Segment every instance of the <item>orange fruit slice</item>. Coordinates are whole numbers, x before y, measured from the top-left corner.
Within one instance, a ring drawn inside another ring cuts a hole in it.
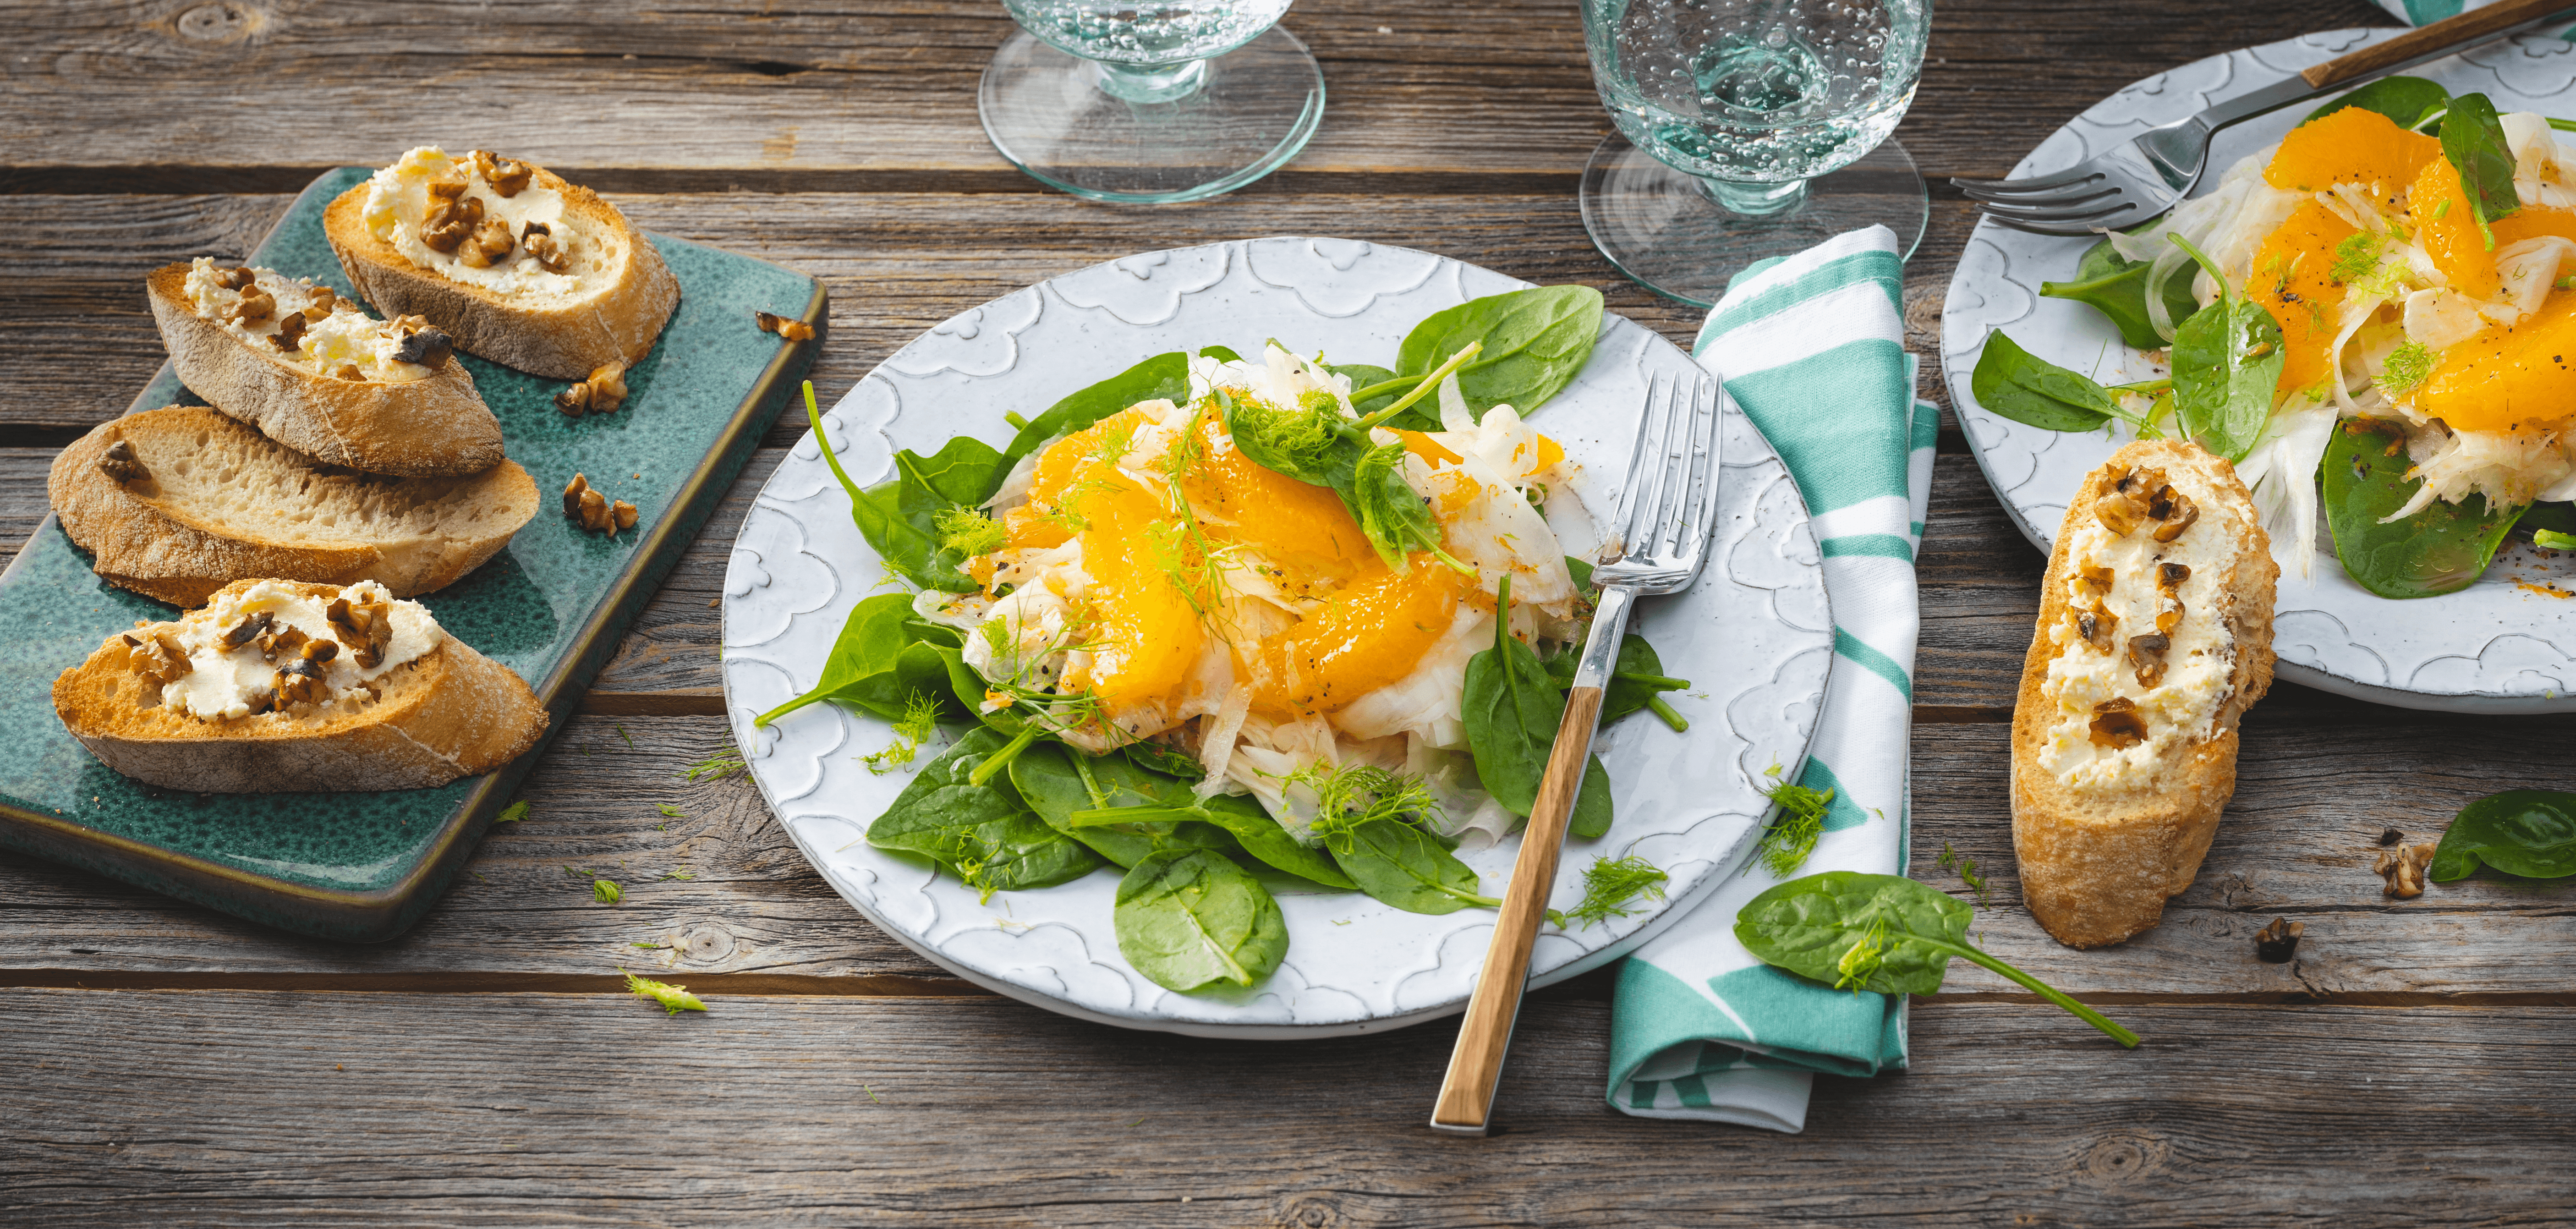
[[[2293,191],[2324,191],[2338,184],[2378,185],[2374,192],[2385,196],[2414,181],[2424,164],[2440,156],[2441,144],[2436,138],[2406,131],[2383,115],[2357,107],[2349,107],[2291,130],[2266,168],[2265,181],[2275,188]]]
[[[2488,299],[2499,293],[2500,285],[2493,258],[2455,168],[2447,159],[2438,158],[2422,167],[2409,192],[2409,209],[2418,228],[2416,243],[2425,250],[2453,288],[2473,298]],[[2501,232],[2496,236],[2500,246],[2504,239]]]
[[[2511,327],[2493,328],[2448,349],[2416,397],[2416,406],[2459,431],[2502,431],[2524,422],[2554,422],[2576,415],[2576,293],[2553,292],[2538,310]]]
[[[2360,232],[2313,199],[2302,202],[2258,247],[2250,266],[2247,293],[2271,312],[2283,335],[2285,359],[2276,394],[2283,397],[2318,386],[2334,372],[2330,351],[2337,329],[2337,308],[2344,295],[2344,285],[2333,277],[2340,245]],[[2174,276],[2189,276],[2188,265]]]

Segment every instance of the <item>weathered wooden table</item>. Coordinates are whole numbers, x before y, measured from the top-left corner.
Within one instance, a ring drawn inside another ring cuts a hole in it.
[[[1350,1040],[1277,1045],[1190,1040],[1084,1025],[983,993],[911,955],[840,902],[797,855],[746,781],[680,781],[681,766],[730,749],[717,695],[715,594],[741,511],[803,426],[783,420],[529,783],[530,820],[495,833],[451,895],[400,941],[363,949],[297,939],[48,863],[0,857],[0,1223],[847,1223],[1453,1225],[1746,1220],[2145,1224],[2554,1222],[2571,1214],[2576,911],[2566,888],[2477,879],[2390,903],[2370,870],[2371,840],[2387,825],[2430,837],[2463,801],[2506,785],[2565,785],[2571,719],[2471,719],[2381,709],[2283,686],[2246,720],[2240,792],[2198,881],[2152,933],[2108,952],[2061,949],[2018,908],[2004,795],[2008,711],[2043,560],[2009,525],[1954,429],[1944,432],[1923,562],[1913,860],[1925,880],[1967,894],[1934,860],[1946,843],[1992,874],[1987,945],[2143,1032],[2132,1053],[1970,965],[1914,1010],[1914,1070],[1874,1081],[1821,1080],[1805,1135],[1631,1119],[1604,1108],[1607,976],[1552,989],[1529,1006],[1501,1096],[1509,1133],[1477,1142],[1422,1128],[1454,1031],[1447,1023]],[[834,329],[813,378],[828,400],[927,325],[1032,281],[1135,250],[1266,233],[1341,234],[1430,249],[1540,281],[1599,285],[1617,310],[1686,340],[1697,318],[1628,284],[1590,248],[1575,209],[1578,169],[1608,125],[1591,88],[1573,3],[1515,0],[1469,6],[1303,0],[1284,22],[1323,60],[1331,97],[1322,135],[1288,170],[1226,200],[1156,209],[1102,207],[1040,190],[992,153],[974,118],[976,74],[1010,27],[991,0],[649,4],[14,3],[0,111],[0,537],[21,542],[42,514],[53,451],[121,408],[162,359],[139,281],[163,261],[244,251],[313,174],[434,141],[521,153],[610,193],[639,225],[793,264],[831,282]],[[1929,176],[2001,174],[2058,123],[2125,81],[2223,49],[2387,18],[2358,0],[1944,0],[1904,140]],[[1973,214],[1943,187],[1906,296],[1923,355]],[[674,1019],[618,993],[620,964],[689,984],[713,1010]],[[2250,933],[2276,914],[2308,924],[2295,965],[2257,963]],[[624,867],[625,902],[603,907],[564,864]]]

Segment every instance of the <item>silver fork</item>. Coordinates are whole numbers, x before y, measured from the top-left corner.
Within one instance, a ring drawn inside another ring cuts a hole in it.
[[[1473,1135],[1487,1134],[1493,1097],[1527,979],[1530,957],[1553,885],[1571,811],[1590,753],[1606,688],[1636,598],[1679,592],[1693,584],[1707,553],[1717,508],[1719,382],[1706,373],[1651,379],[1627,476],[1614,517],[1616,558],[1594,569],[1599,598],[1548,763],[1499,912],[1495,931],[1430,1122],[1435,1131]]]
[[[2209,144],[2217,131],[2247,119],[2487,43],[2555,24],[2572,0],[2501,0],[2312,67],[2287,80],[2213,105],[2188,118],[2145,131],[2125,145],[2095,156],[2063,172],[2005,180],[1954,179],[1950,181],[2001,225],[2042,234],[2078,236],[2142,224],[2184,200],[2205,172]]]

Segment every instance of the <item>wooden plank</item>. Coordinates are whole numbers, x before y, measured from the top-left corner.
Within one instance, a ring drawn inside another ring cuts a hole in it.
[[[51,1225],[365,1223],[989,1224],[1067,1226],[1193,1223],[1417,1227],[1796,1220],[1803,1223],[2229,1225],[2564,1223],[2566,1172],[2576,1160],[2567,1010],[2152,1007],[2128,1013],[2146,1044],[2126,1053],[2054,1010],[2004,1005],[1918,1005],[1910,1072],[1873,1080],[1820,1079],[1803,1135],[1634,1118],[1603,1106],[1608,1012],[1601,1004],[1532,1004],[1500,1094],[1506,1134],[1465,1142],[1421,1126],[1455,1029],[1442,1025],[1297,1045],[1147,1036],[1075,1022],[998,1000],[920,1002],[724,997],[677,1019],[626,996],[11,992],[12,1095],[0,1146],[14,1217]]]
[[[8,180],[22,191],[188,191],[211,182],[276,190],[325,165],[378,162],[428,139],[487,144],[561,169],[618,168],[621,186],[745,183],[768,190],[868,187],[942,173],[982,188],[1035,190],[991,149],[974,114],[979,73],[1012,28],[1001,9],[982,0],[776,7],[737,0],[674,9],[555,0],[494,8],[461,0],[435,0],[392,8],[18,5],[6,107]],[[1576,12],[1551,0],[1392,9],[1360,0],[1302,0],[1283,21],[1323,62],[1329,101],[1321,132],[1271,191],[1302,191],[1318,176],[1435,171],[1491,180],[1538,173],[1570,181],[1609,126],[1592,84]],[[2105,38],[2101,10],[2032,0],[1974,0],[1941,6],[1913,116],[1898,132],[1929,174],[1998,174],[2065,120],[2126,81],[2206,55],[2314,30],[2389,23],[2386,14],[2357,0],[2301,0],[2265,5],[2179,0]],[[399,103],[408,82],[440,98],[436,122]]]
[[[825,984],[794,979],[942,978],[941,972],[891,941],[831,893],[790,844],[747,780],[680,782],[683,767],[728,748],[720,717],[576,717],[529,781],[530,818],[494,832],[450,896],[404,939],[368,949],[302,940],[18,856],[0,856],[0,985],[63,984],[81,974],[132,974],[118,985],[313,985],[313,975],[377,978],[371,985],[468,988],[609,976],[620,965],[760,979],[749,984],[828,993],[910,993],[907,981]],[[2341,717],[2257,708],[2248,720],[2239,791],[2196,885],[2171,905],[2160,928],[2116,948],[2079,953],[2050,941],[2019,905],[2006,804],[2006,727],[1994,724],[1917,727],[1912,866],[1917,877],[1972,900],[1972,890],[1937,862],[1945,846],[1975,862],[1991,893],[1976,930],[1990,951],[2071,992],[2123,1003],[2146,995],[2241,1001],[2316,1000],[2378,1004],[2556,1001],[2569,998],[2563,970],[2576,960],[2576,924],[2561,886],[2482,876],[2391,902],[2369,869],[2383,826],[2432,840],[2460,805],[2505,784],[2576,787],[2554,754],[2576,731],[2576,720],[2418,716],[2356,707]],[[2251,932],[2277,915],[2308,925],[2296,965],[2256,961]],[[1951,970],[1952,994],[2019,995],[2005,980],[1961,962]],[[606,875],[628,889],[620,906],[601,906],[569,866]],[[2496,763],[2522,764],[2509,782],[2496,779]]]

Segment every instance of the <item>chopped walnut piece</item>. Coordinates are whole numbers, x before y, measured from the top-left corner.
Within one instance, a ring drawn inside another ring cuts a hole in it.
[[[579,503],[578,520],[584,530],[590,532],[614,531],[608,501],[596,488],[582,491]]]
[[[499,156],[485,150],[473,150],[470,155],[475,169],[492,188],[495,194],[505,199],[513,198],[528,186],[532,176],[532,168],[523,162]]]
[[[2171,592],[2190,579],[2191,571],[2187,565],[2170,562],[2158,562],[2156,582],[2159,589]]]
[[[236,267],[229,270],[217,271],[214,275],[215,284],[220,288],[238,291],[254,284],[256,279],[255,271],[248,267]]]
[[[586,381],[573,384],[560,391],[553,397],[552,402],[559,411],[568,417],[578,418],[590,410],[594,394],[592,387]]]
[[[2146,634],[2129,637],[2127,648],[2127,655],[2139,686],[2151,688],[2159,685],[2167,669],[2166,654],[2170,648],[2170,638],[2161,634]]]
[[[325,678],[325,669],[320,663],[307,658],[295,657],[280,665],[275,673],[274,690],[281,701],[287,704],[318,704],[328,697],[329,692]]]
[[[406,332],[398,344],[394,356],[396,361],[435,368],[444,364],[454,351],[454,338],[444,330],[424,324]]]
[[[311,287],[313,298],[300,314],[309,322],[318,322],[326,318],[340,307],[340,302],[332,289],[326,286]]]
[[[2404,834],[2399,830],[2393,827],[2386,827],[2376,840],[2376,844],[2383,846],[2393,846],[2404,839]]]
[[[624,379],[625,363],[613,361],[594,369],[588,378],[564,389],[553,398],[554,405],[568,417],[579,417],[586,413],[609,413],[619,408],[629,391]]]
[[[426,186],[429,197],[434,200],[453,200],[461,196],[469,186],[469,179],[466,168],[462,165],[453,165],[446,173],[439,177],[429,180]]]
[[[148,479],[150,474],[133,449],[129,441],[119,439],[109,445],[98,463],[99,469],[113,480],[122,483]]]
[[[128,662],[147,680],[155,686],[161,686],[193,672],[193,666],[187,654],[169,641],[165,632],[138,636],[130,632],[122,637],[128,648]]]
[[[309,639],[300,647],[300,654],[304,659],[318,663],[327,663],[336,657],[340,646],[336,640],[316,639]]]
[[[634,505],[626,501],[620,500],[613,503],[610,510],[615,530],[632,529],[637,522],[638,510]]]
[[[2156,518],[2164,523],[2152,534],[2154,541],[2171,542],[2196,523],[2199,513],[2196,503],[2168,486],[2165,493],[2171,497],[2166,512]]]
[[[260,611],[247,616],[237,625],[223,634],[222,643],[226,651],[235,650],[266,633],[274,621],[272,612]]]
[[[2099,651],[2108,654],[2116,651],[2118,618],[2106,610],[2096,609],[2079,613],[2077,617],[2077,629],[2082,638]]]
[[[2292,959],[2304,929],[2304,924],[2277,917],[2270,924],[2257,931],[2255,936],[2258,959],[2270,963],[2286,963]]]
[[[421,224],[420,236],[424,244],[441,253],[454,252],[484,221],[484,211],[481,202],[474,198],[466,197],[440,204],[432,209]]]
[[[2425,886],[2424,872],[2437,849],[2433,843],[2428,842],[2380,852],[2373,869],[2386,880],[2384,894],[2391,898],[2411,898],[2421,895]]]
[[[590,489],[583,474],[577,472],[573,479],[567,484],[562,493],[563,510],[567,517],[578,519],[580,511],[581,495]]]
[[[531,259],[547,272],[564,273],[568,267],[567,256],[559,241],[552,235],[550,227],[546,223],[532,222],[527,224],[521,240],[522,248]]]
[[[309,639],[303,631],[290,624],[273,625],[271,630],[258,638],[263,658],[274,660],[281,656],[293,657],[299,655],[301,648]]]
[[[336,378],[349,381],[365,381],[365,375],[356,365],[344,363],[340,365],[334,374]]]
[[[2124,537],[2133,531],[2147,519],[2147,505],[2142,499],[2124,491],[2114,491],[2096,499],[2091,506],[2096,519],[2113,537]]]
[[[814,335],[811,326],[801,321],[788,319],[765,311],[755,311],[756,326],[763,331],[774,333],[790,341],[810,340]]]
[[[247,324],[267,319],[275,312],[275,299],[266,292],[254,288],[246,290],[241,294],[232,314],[233,320]]]
[[[2101,712],[2090,725],[2090,740],[2094,745],[2118,750],[2137,745],[2145,741],[2148,736],[2145,718],[2131,708]]]
[[[278,322],[278,331],[270,336],[270,343],[283,353],[294,353],[300,349],[300,338],[306,329],[307,319],[302,313],[283,313]]]
[[[326,618],[332,624],[335,636],[352,650],[352,662],[362,669],[373,669],[380,661],[391,636],[390,607],[383,603],[354,603],[345,598],[337,598],[326,609]]]
[[[487,267],[508,256],[515,247],[516,242],[508,222],[499,218],[490,218],[483,221],[457,248],[456,255],[461,262],[472,267]]]
[[[2096,595],[2107,596],[2113,591],[2116,578],[2114,571],[2107,566],[2079,563],[2076,570],[2080,581],[2090,588]]]

